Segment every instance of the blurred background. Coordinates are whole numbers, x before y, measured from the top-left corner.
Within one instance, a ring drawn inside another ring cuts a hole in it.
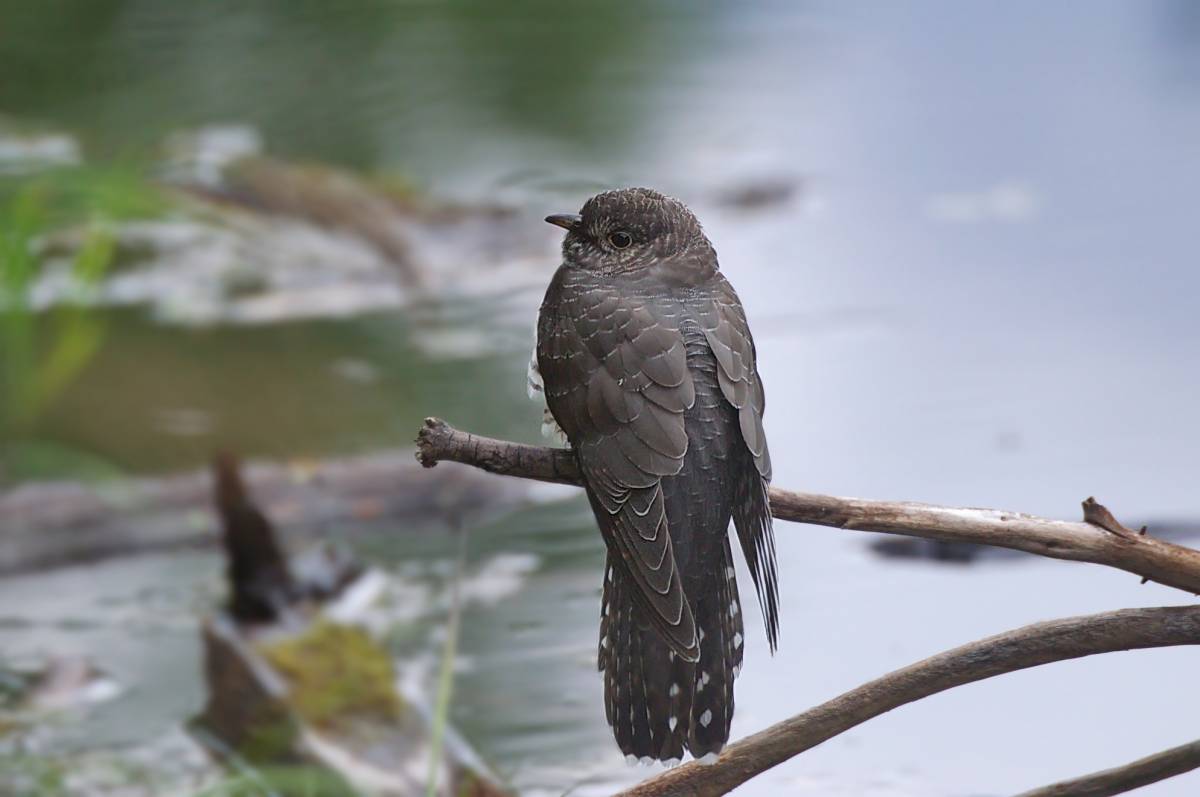
[[[206,701],[200,621],[220,608],[226,588],[204,467],[218,449],[249,460],[249,481],[289,548],[314,539],[343,540],[388,582],[370,622],[414,692],[432,694],[448,632],[459,642],[449,721],[500,778],[525,795],[604,794],[652,773],[623,763],[606,726],[594,662],[604,550],[578,493],[411,463],[411,440],[425,415],[492,436],[537,443],[541,408],[526,398],[525,375],[537,305],[557,262],[558,231],[540,221],[610,187],[645,184],[683,198],[702,220],[751,317],[766,387],[776,485],[816,492],[994,507],[1076,519],[1081,499],[1094,494],[1127,524],[1182,539],[1200,527],[1200,333],[1196,190],[1200,180],[1200,5],[1182,0],[1036,3],[628,2],[156,2],[152,0],[1,1],[0,33],[0,794],[297,794],[213,761],[186,727]],[[929,548],[815,527],[777,524],[783,604],[781,650],[772,658],[753,611],[733,736],[746,735],[889,670],[963,642],[1037,620],[1129,606],[1181,603],[1189,596],[1104,568],[1009,555]],[[955,690],[868,722],[746,785],[738,794],[1000,795],[1130,760],[1194,737],[1196,650],[1137,652],[1054,665]],[[1144,790],[1153,795],[1196,794],[1194,773]],[[457,566],[458,527],[467,533],[465,561]]]

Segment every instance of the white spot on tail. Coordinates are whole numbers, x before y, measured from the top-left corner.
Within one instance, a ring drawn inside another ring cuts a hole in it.
[[[700,642],[704,642],[703,641],[705,637],[705,633],[703,629],[699,629],[699,636],[698,638]]]
[[[638,763],[638,758],[630,753],[625,756],[625,763],[630,766],[632,766]]]
[[[737,600],[731,601],[730,610],[732,616],[737,616],[740,610],[739,604]]]
[[[715,752],[710,752],[699,758],[695,759],[698,764],[706,766],[712,765],[718,760],[719,754]]]
[[[741,633],[737,632],[734,636],[733,641],[735,647],[741,647],[743,643],[743,638]]]
[[[674,697],[678,696],[680,692],[680,688],[679,684],[673,683],[669,690],[669,696]]]
[[[609,643],[607,636],[601,638],[600,643],[601,648],[607,648]]]
[[[654,759],[649,756],[643,756],[638,759],[638,763],[643,766],[647,766],[653,763]]]
[[[735,571],[734,567],[730,566],[726,568],[726,575],[727,579],[731,580],[735,580]]]
[[[706,709],[699,719],[700,724],[704,727],[708,727],[712,720],[712,714],[711,709]]]
[[[710,674],[707,672],[702,672],[701,677],[701,685],[706,686],[710,681]]]
[[[669,730],[673,732],[677,726],[678,722],[678,718],[675,716],[670,716],[668,726],[669,724]]]
[[[732,675],[735,679],[739,676],[741,669],[741,665],[735,665],[732,669]]]

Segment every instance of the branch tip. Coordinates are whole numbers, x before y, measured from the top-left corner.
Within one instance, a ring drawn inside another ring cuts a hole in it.
[[[1082,502],[1084,521],[1121,537],[1135,537],[1139,534],[1121,524],[1108,509],[1094,498],[1089,496],[1086,500]],[[1140,533],[1145,534],[1145,526]]]
[[[425,418],[422,427],[419,431],[416,440],[417,449],[415,455],[418,462],[425,468],[434,468],[439,462],[439,443],[437,436],[444,436],[445,432],[448,427],[441,419],[432,416]]]

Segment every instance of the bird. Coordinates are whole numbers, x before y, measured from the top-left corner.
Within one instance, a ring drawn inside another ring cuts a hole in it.
[[[679,762],[686,752],[703,761],[713,760],[728,741],[734,706],[734,681],[742,667],[745,638],[729,530],[732,521],[755,588],[772,654],[778,639],[778,574],[768,491],[772,465],[763,426],[765,398],[753,341],[740,298],[719,270],[716,253],[695,215],[679,200],[647,188],[622,188],[588,198],[578,214],[553,214],[545,220],[566,230],[560,262],[539,310],[530,376],[531,394],[539,394],[575,454],[585,491],[606,546],[597,668],[603,673],[605,715],[626,760]]]

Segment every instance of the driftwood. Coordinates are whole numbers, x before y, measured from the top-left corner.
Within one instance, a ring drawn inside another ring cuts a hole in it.
[[[217,545],[220,521],[210,501],[212,486],[210,475],[204,470],[164,477],[130,479],[90,484],[74,482],[30,483],[0,493],[0,576],[125,554]],[[432,482],[412,461],[409,451],[395,451],[299,464],[252,463],[242,470],[263,511],[275,520],[288,540],[315,539],[334,525],[341,532],[390,520],[426,521],[450,513],[491,512],[527,499],[528,489],[519,483],[503,484],[464,467],[449,469]]]
[[[417,696],[379,690],[387,685],[363,688],[361,669],[370,677],[379,678],[372,661],[364,665],[359,656],[388,657],[382,645],[374,648],[361,629],[324,622],[310,629],[311,639],[300,633],[262,637],[248,632],[224,614],[204,622],[205,674],[210,696],[202,714],[193,722],[192,731],[218,758],[263,765],[278,764],[303,765],[326,779],[381,797],[404,797],[425,792],[431,754],[431,719],[427,709],[415,701]],[[437,797],[503,797],[508,793],[495,784],[494,777],[453,729],[445,729],[448,739],[438,763]],[[348,698],[320,696],[319,706],[342,699],[346,706],[315,719],[303,706],[316,700],[298,696],[290,678],[269,660],[272,647],[305,645],[305,657],[316,662],[316,671],[352,682],[352,687],[337,681],[306,685],[329,693],[348,692]]]
[[[728,746],[715,763],[707,766],[691,762],[650,779],[623,793],[629,797],[655,797],[662,795],[721,795],[776,765],[871,718],[902,705],[963,684],[1038,665],[1118,650],[1200,644],[1200,605],[1126,610],[1040,623],[961,646],[889,674]],[[1095,563],[1120,569],[1193,594],[1200,594],[1200,552],[1125,527],[1091,497],[1083,502],[1083,520],[1075,522],[1048,519],[1017,512],[844,498],[770,488],[771,513],[778,519],[845,529],[904,535],[945,542],[991,545],[1054,558]],[[491,473],[579,485],[579,473],[573,452],[493,440],[457,430],[437,418],[428,418],[419,433],[417,459],[427,468],[445,460],[471,465]],[[1046,795],[1113,794],[1200,766],[1200,757],[1195,750],[1179,748],[1112,770],[1033,792]],[[1086,791],[1099,782],[1106,791]]]
[[[402,693],[389,651],[353,622],[355,610],[369,604],[387,580],[381,573],[368,571],[347,557],[330,557],[324,549],[290,562],[275,537],[274,527],[244,486],[235,458],[224,453],[214,461],[213,498],[223,524],[222,541],[229,564],[230,607],[202,624],[209,699],[192,729],[220,759],[258,764],[300,764],[323,779],[382,797],[403,797],[424,792],[442,797],[505,797],[494,776],[452,728],[445,728],[440,741],[422,694]]]
[[[229,453],[218,455],[213,465],[214,487],[214,503],[222,523],[222,542],[228,566],[227,572],[230,589],[229,609],[234,619],[240,622],[265,622],[281,620],[281,613],[300,593],[283,549],[269,520],[251,499],[241,476],[237,460]]]

